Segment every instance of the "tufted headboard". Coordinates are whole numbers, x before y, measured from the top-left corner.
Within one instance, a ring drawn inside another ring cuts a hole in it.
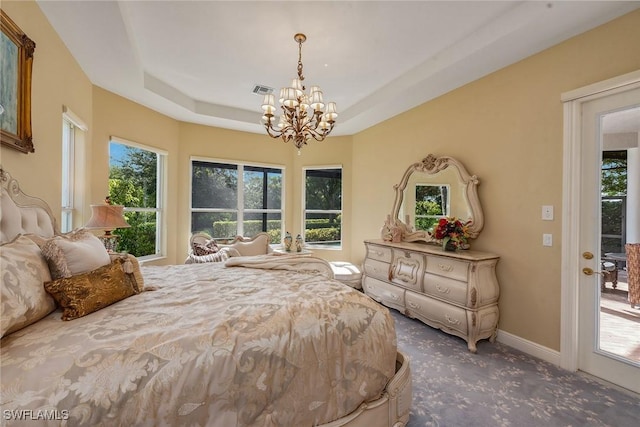
[[[0,243],[5,243],[11,241],[20,234],[36,234],[46,238],[50,238],[59,233],[54,215],[46,202],[41,199],[27,195],[21,191],[18,181],[11,177],[9,173],[0,166],[0,185],[1,189],[0,200]]]

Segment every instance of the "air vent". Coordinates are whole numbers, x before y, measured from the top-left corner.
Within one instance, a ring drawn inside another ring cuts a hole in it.
[[[261,95],[260,96],[273,93],[274,92],[274,88],[273,88],[266,86],[256,84],[254,87],[252,92],[257,95]]]

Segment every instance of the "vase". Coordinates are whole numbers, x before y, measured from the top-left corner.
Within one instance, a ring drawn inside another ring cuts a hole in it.
[[[443,245],[443,249],[446,251],[456,251],[457,247],[455,243],[452,241],[448,241],[444,244]]]
[[[300,234],[298,234],[295,241],[296,249],[297,252],[302,252],[303,240]]]
[[[288,232],[287,231],[285,237],[283,240],[285,251],[291,251],[291,248],[293,240],[291,234]]]

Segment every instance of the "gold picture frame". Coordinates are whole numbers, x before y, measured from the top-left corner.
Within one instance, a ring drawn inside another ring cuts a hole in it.
[[[32,67],[35,44],[8,16],[4,11],[0,9],[0,21],[1,27],[0,46],[0,139],[2,144],[25,153],[35,152],[32,138],[31,117],[31,93]]]

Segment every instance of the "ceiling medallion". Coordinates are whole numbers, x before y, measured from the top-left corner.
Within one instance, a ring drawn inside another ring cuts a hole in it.
[[[335,102],[330,102],[325,106],[322,92],[319,86],[311,86],[309,94],[304,93],[306,89],[303,84],[304,78],[302,73],[303,67],[301,56],[302,45],[306,40],[306,35],[299,33],[294,36],[294,40],[298,43],[299,51],[297,70],[298,77],[293,79],[290,87],[285,87],[280,90],[279,102],[282,113],[278,120],[275,115],[276,110],[274,94],[265,94],[262,109],[264,113],[262,120],[268,134],[273,138],[281,138],[286,142],[292,142],[298,150],[298,155],[302,146],[306,144],[312,138],[318,141],[324,140],[334,128],[335,120],[338,116]]]

